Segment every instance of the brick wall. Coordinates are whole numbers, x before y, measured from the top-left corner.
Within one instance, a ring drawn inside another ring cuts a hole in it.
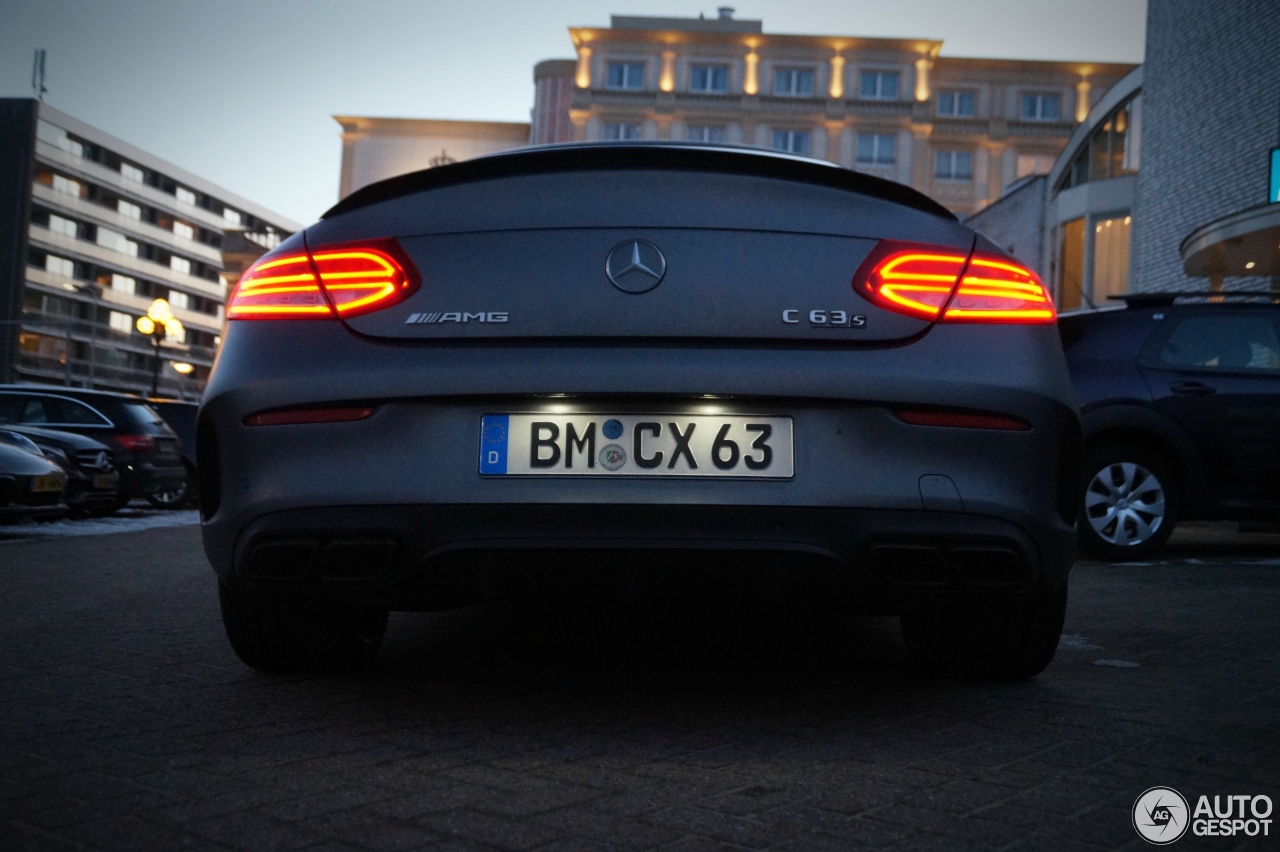
[[[1141,163],[1134,223],[1132,291],[1207,289],[1207,280],[1189,278],[1183,274],[1179,245],[1195,229],[1223,216],[1267,203],[1269,149],[1280,146],[1280,66],[1275,53],[1280,41],[1280,1],[1265,0],[1150,0],[1147,24]],[[1233,279],[1226,286],[1258,287],[1258,279]]]

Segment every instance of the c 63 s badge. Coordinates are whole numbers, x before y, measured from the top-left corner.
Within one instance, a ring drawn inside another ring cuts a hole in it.
[[[829,310],[816,309],[808,311],[807,318],[811,327],[822,328],[842,328],[861,329],[866,327],[867,319],[865,315],[855,315],[843,310]],[[782,312],[782,321],[786,324],[798,324],[802,322],[800,309],[789,309]]]
[[[509,313],[505,311],[495,312],[428,312],[411,314],[405,319],[405,324],[450,323],[468,323],[472,322],[487,323],[506,323],[509,319]]]

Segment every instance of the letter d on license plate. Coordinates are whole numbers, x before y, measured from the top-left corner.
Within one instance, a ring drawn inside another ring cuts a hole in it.
[[[794,474],[792,419],[788,417],[737,415],[629,414],[492,414],[481,417],[479,472],[484,475],[670,476],[788,478]]]

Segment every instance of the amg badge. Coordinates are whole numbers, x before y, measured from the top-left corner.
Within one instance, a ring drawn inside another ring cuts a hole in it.
[[[509,316],[508,312],[501,311],[499,312],[439,312],[417,313],[412,314],[405,320],[405,324],[446,323],[468,323],[473,321],[483,323],[507,323]]]

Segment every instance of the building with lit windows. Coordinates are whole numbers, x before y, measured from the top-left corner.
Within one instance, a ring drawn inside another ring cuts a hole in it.
[[[578,57],[535,75],[534,142],[654,139],[745,144],[817,158],[913,186],[961,214],[977,212],[1023,176],[1045,173],[1100,95],[1132,69],[1133,65],[964,58],[944,56],[941,40],[766,34],[759,20],[737,20],[726,6],[715,19],[614,16],[609,28],[571,27],[569,32]]]
[[[136,322],[157,299],[164,299],[183,327],[181,337],[170,336],[161,346],[160,392],[195,399],[203,387],[219,343],[226,296],[243,266],[300,227],[295,223],[33,99],[0,99],[0,246],[0,382],[39,382],[145,393],[150,390],[155,353],[150,339],[137,331]]]
[[[1280,37],[1280,7],[1269,0],[1243,0],[1230,4],[1203,4],[1195,0],[1163,0],[1148,7],[1146,61],[1101,95],[1046,174],[1011,185],[999,200],[968,218],[967,223],[1036,270],[1053,291],[1061,311],[1116,305],[1113,296],[1145,292],[1280,291],[1280,66],[1268,57]]]

